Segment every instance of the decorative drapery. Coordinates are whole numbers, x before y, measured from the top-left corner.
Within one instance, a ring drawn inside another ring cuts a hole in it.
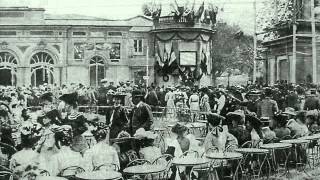
[[[193,41],[199,38],[200,37],[202,41],[203,41],[207,42],[211,40],[211,38],[210,34],[205,33],[201,32],[194,32],[187,31],[183,32],[166,32],[156,33],[155,36],[157,39],[158,40],[164,42],[170,41],[176,37],[177,37],[182,40],[187,41]]]
[[[175,39],[171,41],[156,41],[156,45],[155,56],[156,60],[154,68],[158,75],[165,77],[170,77],[167,75],[179,76],[184,83],[198,81],[202,78],[203,74],[207,74],[211,71],[210,54],[210,42],[204,43],[199,53],[201,53],[200,59],[200,63],[196,66],[192,67],[186,66],[180,66],[177,58],[177,54],[179,51],[178,47],[178,43]]]

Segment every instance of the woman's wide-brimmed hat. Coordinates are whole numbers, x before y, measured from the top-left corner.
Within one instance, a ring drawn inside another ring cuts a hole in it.
[[[281,124],[286,124],[287,123],[289,119],[288,120],[288,115],[283,113],[279,114],[276,114],[274,117],[275,121]]]
[[[207,119],[208,123],[215,127],[216,126],[220,125],[221,123],[225,118],[222,116],[216,113],[208,113],[207,115]]]
[[[78,102],[78,96],[77,92],[73,92],[73,93],[64,94],[58,98],[63,101],[67,104],[72,105]]]
[[[237,111],[227,113],[227,117],[230,118],[232,118],[232,120],[236,120],[238,123],[242,123],[242,124],[244,123],[245,115],[243,111],[241,110],[235,110]]]
[[[126,94],[119,92],[116,93],[112,96],[115,98],[121,99],[125,97],[126,95]]]
[[[143,97],[144,96],[143,93],[139,90],[134,90],[132,93],[132,97]]]
[[[141,128],[139,129],[138,129],[134,135],[134,137],[144,138],[149,139],[155,139],[157,138],[157,134],[154,133],[150,131],[146,131],[142,128]]]
[[[171,131],[174,133],[179,134],[183,133],[189,130],[188,129],[186,126],[182,125],[179,123],[178,123],[173,126]]]
[[[40,98],[40,100],[45,101],[47,101],[52,102],[53,100],[53,94],[51,92],[47,92],[47,93],[42,94]]]
[[[286,110],[282,113],[285,114],[295,116],[296,116],[296,112],[295,112],[294,108],[288,107],[284,109]]]

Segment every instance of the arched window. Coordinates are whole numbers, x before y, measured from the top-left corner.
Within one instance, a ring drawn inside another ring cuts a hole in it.
[[[99,56],[95,56],[90,59],[89,71],[90,75],[90,86],[97,86],[101,85],[101,81],[105,76],[105,66],[103,58]]]
[[[31,59],[30,61],[31,71],[31,82],[32,86],[38,86],[44,84],[44,83],[53,84],[54,80],[53,71],[54,73],[54,66],[53,68],[54,62],[52,56],[45,52],[39,52],[35,54],[34,54]]]
[[[17,60],[14,55],[13,55],[9,52],[0,52],[0,85],[9,86],[15,86],[16,84],[16,79],[17,63],[18,65]]]

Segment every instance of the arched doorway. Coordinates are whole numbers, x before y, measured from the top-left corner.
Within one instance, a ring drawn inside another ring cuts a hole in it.
[[[16,84],[16,79],[17,63],[17,59],[9,52],[0,52],[0,85],[7,86],[15,86]]]
[[[54,80],[53,71],[54,73],[54,66],[53,68],[54,62],[52,56],[45,52],[39,52],[35,54],[31,57],[30,65],[31,67],[31,82],[32,86],[38,86],[44,84],[44,83],[53,84]]]
[[[90,79],[90,86],[99,86],[101,85],[101,81],[105,76],[105,68],[104,59],[101,57],[99,56],[95,56],[90,59],[89,71]]]

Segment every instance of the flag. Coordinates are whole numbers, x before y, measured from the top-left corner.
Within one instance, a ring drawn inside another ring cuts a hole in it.
[[[163,67],[164,65],[164,64],[161,59],[161,58],[158,54],[157,52],[155,55],[156,62],[160,65],[158,66]]]
[[[172,45],[171,49],[169,61],[169,67],[175,60],[176,62],[176,56],[174,51],[174,47]]]
[[[202,55],[200,64],[200,68],[202,71],[203,72],[206,74],[207,74],[207,57],[203,49],[202,51]]]
[[[198,10],[195,14],[196,18],[200,18],[202,15],[204,11],[204,1],[201,6],[200,6]]]

